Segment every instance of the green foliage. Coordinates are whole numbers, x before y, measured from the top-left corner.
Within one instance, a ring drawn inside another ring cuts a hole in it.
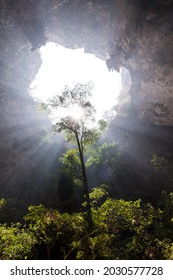
[[[95,174],[101,174],[101,177],[102,181],[106,182],[106,183],[116,176],[120,171],[123,165],[123,162],[121,157],[121,153],[119,148],[118,143],[113,142],[111,143],[105,143],[102,145],[90,151],[91,155],[88,159],[86,163],[86,166],[92,168],[93,171],[94,169]]]
[[[172,210],[173,204],[173,194],[163,194],[163,199],[161,208],[155,209],[150,203],[144,204],[139,200],[133,201],[129,201],[113,199],[108,196],[108,187],[102,184],[99,188],[94,188],[90,195],[92,208],[93,226],[91,231],[88,231],[87,225],[85,217],[86,213],[61,214],[56,210],[46,208],[42,205],[34,206],[30,206],[28,214],[24,217],[28,225],[28,229],[24,228],[22,229],[20,224],[16,224],[9,227],[5,225],[0,225],[0,247],[2,259],[26,259],[30,257],[34,245],[39,244],[39,246],[46,246],[48,259],[51,259],[51,253],[56,252],[58,259],[154,259],[173,259],[173,214]]]
[[[10,227],[9,228],[6,224],[0,225],[0,255],[2,260],[7,260],[26,259],[31,258],[32,254],[32,249],[36,242],[36,240],[34,237],[34,235],[24,228],[21,228],[21,224],[17,223],[18,224],[14,224]]]
[[[97,202],[99,202],[97,201],[103,198],[103,197],[108,196],[108,191],[107,193],[108,186],[107,186],[103,184],[99,187],[95,188],[93,188],[91,194],[90,192],[90,197],[92,201]]]
[[[78,149],[69,149],[71,150],[67,150],[67,152],[59,159],[60,161],[63,165],[63,172],[68,176],[72,178],[73,180],[77,178],[81,178],[82,176],[80,160],[79,155]]]
[[[62,234],[61,229],[63,222],[60,213],[57,211],[50,210],[46,209],[43,205],[38,205],[40,206],[29,206],[28,211],[29,209],[29,213],[24,217],[26,221],[30,221],[29,228],[31,231],[37,233],[36,235],[39,241],[42,242],[42,241],[49,246],[49,245],[53,244],[58,237],[58,236]]]
[[[160,241],[160,246],[162,246],[162,252],[165,259],[173,260],[173,243],[171,243],[169,239],[164,239],[161,243]]]
[[[90,158],[87,161],[87,166],[94,165],[95,168],[99,168],[101,164],[107,166],[107,164],[111,166],[114,166],[115,162],[116,164],[119,169],[119,165],[121,158],[121,154],[119,148],[118,143],[113,142],[111,143],[105,143],[100,146],[96,147],[98,148],[93,150],[92,149]]]
[[[6,204],[6,200],[2,198],[1,200],[0,198],[0,209],[2,209]]]
[[[57,210],[47,209],[42,205],[38,206],[31,206],[28,208],[29,212],[25,217],[25,221],[29,221],[29,228],[31,232],[35,235],[38,244],[44,244],[47,249],[47,256],[50,260],[51,252],[52,248],[58,243],[59,248],[58,249],[63,257],[66,258],[66,254],[69,255],[71,251],[76,250],[74,245],[76,241],[85,231],[85,220],[83,214],[75,214],[71,215],[67,214],[60,214]]]
[[[83,259],[87,258],[86,253],[86,247],[90,259],[146,259],[171,258],[171,245],[170,240],[165,238],[165,234],[162,235],[160,231],[163,228],[159,225],[163,213],[159,209],[157,210],[150,204],[142,204],[141,200],[133,201],[128,201],[106,198],[107,193],[102,186],[101,188],[95,189],[90,195],[93,207],[92,212],[94,225],[92,231],[88,235],[83,233],[83,237],[72,243],[72,250],[76,250],[76,259]],[[104,198],[104,202],[100,203],[100,198]],[[100,206],[97,205],[99,201]]]
[[[98,258],[105,258],[109,257],[117,259],[125,259],[152,258],[150,259],[157,257],[158,252],[154,252],[156,245],[156,241],[151,232],[151,228],[156,221],[157,217],[157,212],[150,204],[146,205],[141,205],[141,200],[133,201],[115,200],[108,198],[101,206],[98,211],[94,211],[93,215],[93,219],[96,225],[100,228],[99,232],[98,237],[100,241],[96,242],[97,239],[95,235],[94,240],[95,240],[94,255]],[[102,252],[102,256],[97,256],[95,253],[99,251]],[[108,251],[109,247],[109,256],[105,255],[105,250]],[[100,240],[106,236],[106,246],[103,239],[102,241]]]
[[[50,254],[51,250],[55,243],[60,237],[62,235],[62,231],[63,221],[61,216],[59,212],[57,211],[50,210],[46,209],[43,205],[38,205],[40,206],[32,206],[28,207],[29,213],[24,217],[26,221],[29,221],[29,228],[31,232],[35,235],[38,244],[45,244],[45,245],[47,249],[47,258],[50,259]]]
[[[103,201],[105,201],[108,196],[108,191],[109,187],[103,184],[99,187],[95,188],[93,188],[91,193],[90,194],[91,203],[93,208],[95,209],[103,203]]]
[[[165,157],[156,155],[157,154],[154,154],[151,160],[151,162],[154,168],[157,172],[162,172],[160,173],[166,174],[169,167],[168,161],[167,161]]]
[[[173,180],[173,167],[171,163],[166,157],[162,156],[160,156],[155,154],[152,156],[151,163],[153,165],[154,169],[159,175],[161,179],[160,181],[165,185],[162,188],[162,190],[164,190],[169,193],[170,192],[172,192]],[[163,191],[163,193],[162,200],[164,196],[165,196]],[[165,204],[166,205],[167,205],[166,201]]]
[[[162,192],[162,196],[159,202],[158,203],[160,208],[162,212],[162,215],[160,221],[160,226],[162,227],[161,232],[162,234],[163,232],[165,237],[169,238],[172,236],[173,230],[173,210],[173,192],[169,193],[168,193],[164,191]],[[169,227],[169,232],[168,230]]]

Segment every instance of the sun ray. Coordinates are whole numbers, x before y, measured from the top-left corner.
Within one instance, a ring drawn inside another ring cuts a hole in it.
[[[73,104],[75,105],[72,105],[69,109],[70,112],[69,113],[70,116],[76,120],[80,120],[83,116],[83,112],[84,113],[82,108],[80,106]]]

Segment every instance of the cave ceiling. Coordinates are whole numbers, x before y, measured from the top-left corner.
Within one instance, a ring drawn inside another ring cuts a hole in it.
[[[23,173],[26,160],[33,155],[26,154],[29,147],[31,141],[33,154],[36,148],[36,142],[27,140],[31,137],[29,132],[26,128],[28,121],[35,127],[35,140],[39,132],[41,122],[48,127],[52,126],[44,113],[39,115],[35,111],[35,103],[28,94],[27,89],[37,73],[41,63],[39,48],[47,42],[53,42],[72,49],[83,48],[86,53],[91,53],[104,60],[110,70],[119,71],[121,67],[125,67],[130,72],[132,83],[130,91],[133,109],[139,120],[153,124],[165,126],[173,126],[173,120],[173,0],[153,0],[149,1],[139,0],[109,0],[105,1],[99,0],[48,0],[0,0],[0,85],[1,149],[6,156],[15,159],[6,163],[12,166],[16,159]],[[20,140],[24,143],[19,147],[18,131],[16,127],[24,130]],[[4,168],[4,172],[13,169],[4,167],[4,162],[0,162],[0,166]],[[4,134],[11,133],[9,140]],[[10,173],[7,176],[13,178]]]

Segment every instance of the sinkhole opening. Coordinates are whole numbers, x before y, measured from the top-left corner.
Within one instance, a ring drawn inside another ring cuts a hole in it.
[[[109,72],[105,62],[91,54],[84,53],[84,49],[68,49],[54,43],[50,42],[40,48],[40,52],[42,63],[40,68],[34,80],[29,87],[29,92],[36,102],[44,102],[56,95],[61,93],[65,86],[71,86],[77,83],[85,84],[88,82],[92,82],[94,86],[92,93],[91,102],[95,108],[97,117],[98,119],[103,117],[105,112],[110,111],[112,107],[116,105],[120,93],[122,89],[122,68],[119,73],[115,71]]]

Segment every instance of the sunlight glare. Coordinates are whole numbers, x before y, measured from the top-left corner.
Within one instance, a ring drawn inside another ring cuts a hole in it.
[[[36,76],[35,80],[31,84],[29,90],[32,97],[37,101],[41,101],[46,102],[47,99],[52,97],[62,91],[65,85],[69,85],[70,86],[78,82],[82,83],[86,83],[93,80],[94,86],[91,101],[94,106],[96,110],[97,117],[100,118],[102,117],[104,112],[109,110],[116,104],[118,95],[119,95],[121,88],[121,74],[115,71],[111,72],[108,71],[105,61],[101,60],[97,58],[93,55],[84,53],[84,49],[77,49],[75,50],[67,49],[54,43],[47,43],[46,46],[41,47],[40,51],[42,62],[41,68]]]
[[[83,116],[83,112],[84,113],[82,108],[77,105],[73,105],[69,110],[70,110],[70,114],[69,115],[76,120],[80,120]]]

